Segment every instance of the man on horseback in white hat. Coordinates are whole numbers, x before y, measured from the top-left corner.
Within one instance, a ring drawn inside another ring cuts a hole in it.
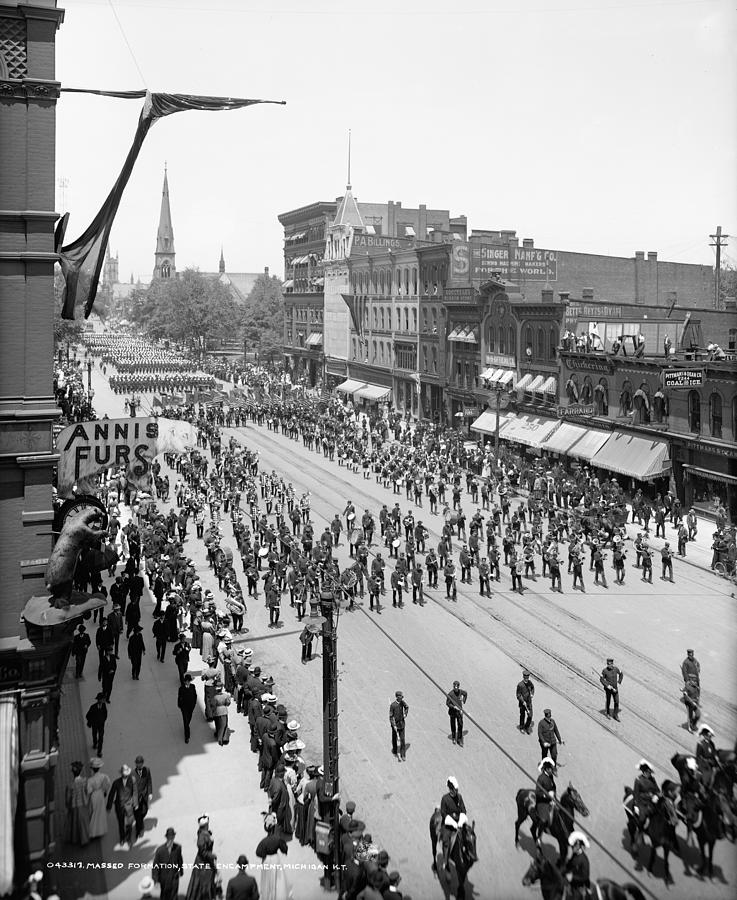
[[[441,800],[440,810],[442,833],[443,863],[444,869],[449,871],[449,859],[452,844],[456,838],[458,829],[468,822],[465,804],[460,793],[457,779],[453,776],[449,776],[447,780],[448,793],[444,794]]]
[[[554,778],[555,762],[551,757],[545,757],[538,765],[539,775],[535,786],[536,814],[539,826],[538,841],[541,832],[547,829],[550,823],[552,806],[558,796]]]
[[[572,856],[567,860],[565,868],[566,874],[570,876],[570,892],[568,896],[569,900],[587,900],[591,896],[590,869],[589,861],[585,851],[590,847],[589,841],[582,832],[575,830],[569,835],[568,843],[572,850]]]
[[[638,765],[639,773],[635,780],[633,787],[633,811],[636,821],[641,832],[645,832],[656,803],[660,797],[661,791],[654,777],[652,766],[643,758]]]

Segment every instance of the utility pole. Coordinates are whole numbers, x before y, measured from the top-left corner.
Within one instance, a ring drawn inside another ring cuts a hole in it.
[[[323,619],[322,628],[323,650],[323,745],[324,789],[326,801],[329,801],[329,823],[332,833],[332,851],[333,871],[339,893],[341,873],[339,855],[339,800],[330,799],[339,793],[338,699],[337,654],[337,631],[335,619],[335,596],[331,590],[323,590],[320,595],[320,612]]]
[[[709,245],[716,248],[716,268],[715,291],[715,297],[714,308],[719,310],[720,306],[721,272],[721,252],[722,248],[727,246],[727,240],[730,236],[722,233],[721,225],[718,225],[715,234],[709,234],[712,241]]]

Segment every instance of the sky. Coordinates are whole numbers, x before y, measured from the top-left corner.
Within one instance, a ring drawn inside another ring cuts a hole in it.
[[[57,36],[57,77],[64,87],[158,91],[284,100],[287,106],[259,105],[236,111],[179,113],[156,122],[145,141],[113,226],[110,248],[119,255],[121,280],[151,278],[165,161],[168,168],[177,267],[216,271],[222,245],[229,271],[283,273],[283,231],[276,216],[293,208],[341,196],[347,179],[347,134],[352,133],[351,182],[357,200],[439,208],[467,216],[469,229],[513,229],[542,248],[633,257],[635,250],[656,250],[661,260],[714,264],[710,237],[719,225],[729,235],[726,260],[737,264],[737,9],[725,0],[319,0],[67,0],[65,18]],[[68,242],[85,230],[114,183],[131,143],[142,102],[63,93],[57,107],[57,212],[69,210]]]

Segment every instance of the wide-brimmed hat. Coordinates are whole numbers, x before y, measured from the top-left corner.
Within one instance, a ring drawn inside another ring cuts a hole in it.
[[[549,756],[542,759],[538,765],[538,771],[541,772],[544,767],[548,766],[555,767],[556,765],[555,761]]]
[[[143,894],[147,894],[154,890],[155,884],[153,880],[150,876],[146,876],[142,878],[138,884],[138,890]]]
[[[287,742],[283,747],[284,751],[289,752],[298,752],[305,749],[306,744],[301,740],[298,739]]]
[[[94,757],[90,759],[89,764],[91,768],[96,769],[102,768],[104,764],[102,759],[99,757]]]
[[[296,732],[300,729],[301,725],[297,720],[293,719],[287,723],[287,730]]]
[[[571,832],[568,838],[568,843],[570,847],[574,847],[576,843],[582,843],[584,847],[588,849],[590,846],[589,840],[587,838],[583,833],[577,830]]]

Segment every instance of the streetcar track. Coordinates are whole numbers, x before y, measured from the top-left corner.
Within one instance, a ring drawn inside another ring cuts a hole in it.
[[[503,627],[517,639],[529,644],[555,663],[597,689],[599,694],[598,683],[580,669],[557,654],[551,651],[522,631],[504,620],[464,592],[460,594],[486,615]],[[557,688],[544,678],[535,673],[537,679],[543,684],[589,718],[605,731],[617,739],[639,755],[646,757],[647,753],[627,738],[607,725],[601,718],[599,714],[589,710],[573,700],[561,689]],[[489,643],[518,665],[524,666],[507,648],[466,619],[462,614],[444,604],[435,597],[430,597],[433,601],[484,640]],[[651,718],[638,713],[627,709],[648,727],[656,731],[670,743],[676,743],[688,753],[692,753],[692,747],[686,744],[680,737],[669,732],[654,723]],[[362,492],[359,485],[359,491],[352,492],[354,496],[360,494],[375,504],[376,499]],[[267,437],[271,434],[268,430],[264,435],[262,431],[258,433],[267,438],[267,443],[279,445],[273,438]],[[375,556],[375,552],[369,548],[370,555]],[[302,481],[303,487],[308,486]]]

